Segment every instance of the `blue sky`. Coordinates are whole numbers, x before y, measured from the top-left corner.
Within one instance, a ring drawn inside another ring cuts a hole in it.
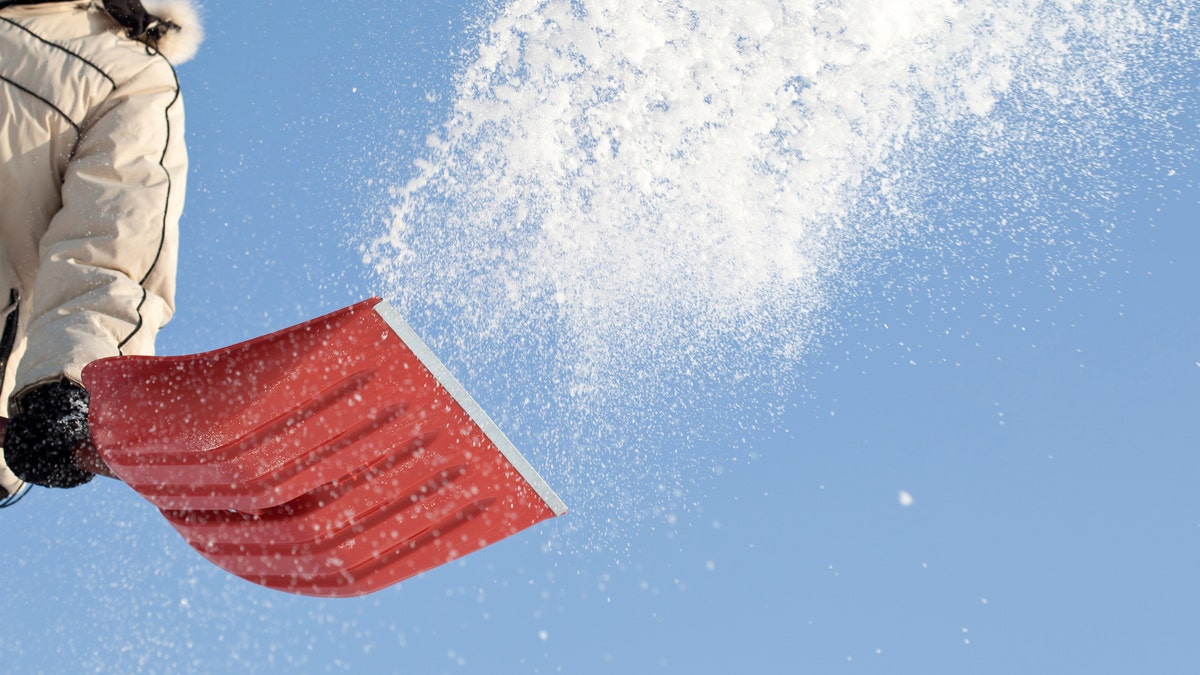
[[[414,324],[572,508],[571,513],[449,565],[362,599],[318,600],[281,595],[230,577],[195,555],[149,506],[114,481],[64,493],[37,491],[3,517],[8,626],[0,638],[0,654],[29,672],[102,672],[705,673],[1062,673],[1188,672],[1194,670],[1200,527],[1197,407],[1200,403],[1200,309],[1195,298],[1200,127],[1195,25],[1130,58],[1135,75],[1163,79],[1087,106],[1037,107],[1034,95],[1000,88],[996,108],[976,127],[971,116],[885,161],[909,180],[902,205],[921,214],[880,238],[881,211],[869,199],[877,175],[864,178],[866,198],[850,204],[842,267],[821,278],[817,336],[786,358],[773,351],[800,322],[762,321],[762,341],[723,329],[720,310],[691,319],[726,342],[728,353],[698,339],[699,367],[712,366],[711,377],[617,360],[603,397],[563,394],[557,368],[571,364],[569,307],[562,325],[504,316],[504,338],[439,311],[473,302],[422,300],[422,294],[470,284],[469,246],[430,260],[441,238],[417,234],[413,267],[435,270],[405,290],[364,260],[356,244],[383,235],[417,158],[434,156],[425,139],[462,108],[452,82],[472,61],[497,5],[368,2],[340,3],[208,0],[207,41],[196,61],[182,66],[192,163],[181,258],[179,313],[159,341],[162,353],[187,353],[223,346],[321,314],[375,293],[403,295]],[[669,366],[679,354],[643,335],[655,322],[635,323],[639,339],[614,328],[607,347],[640,349]],[[461,223],[468,211],[436,193],[417,196],[425,212]],[[462,237],[506,242],[484,223]],[[674,291],[665,285],[647,292],[669,307]],[[637,275],[615,263],[599,274]]]

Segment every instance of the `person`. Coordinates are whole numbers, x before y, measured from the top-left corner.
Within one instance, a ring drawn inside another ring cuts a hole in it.
[[[129,0],[0,0],[0,245],[0,377],[0,414],[10,418],[1,443],[0,484],[9,503],[23,494],[25,483],[64,488],[84,484],[106,469],[91,447],[87,423],[89,395],[80,383],[83,366],[96,359],[123,354],[153,354],[155,336],[173,315],[179,222],[183,207],[187,168],[182,97],[174,66],[193,57],[203,35],[196,10],[185,0],[158,2]]]

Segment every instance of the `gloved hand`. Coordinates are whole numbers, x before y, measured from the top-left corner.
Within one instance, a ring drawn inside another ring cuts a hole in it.
[[[81,444],[91,442],[88,424],[89,395],[83,387],[71,381],[65,380],[34,386],[12,402],[14,412],[3,439],[4,459],[13,473],[27,482],[48,487],[70,488],[87,483],[96,475],[79,468],[74,461],[75,450]]]

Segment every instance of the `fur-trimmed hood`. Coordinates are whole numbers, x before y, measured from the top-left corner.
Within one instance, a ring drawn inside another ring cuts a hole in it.
[[[147,11],[162,19],[170,21],[181,29],[168,31],[158,42],[158,49],[166,58],[176,65],[186,62],[195,56],[204,37],[199,6],[192,0],[143,0],[143,4]]]

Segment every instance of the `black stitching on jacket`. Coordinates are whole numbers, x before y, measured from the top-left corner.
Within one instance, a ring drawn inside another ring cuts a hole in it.
[[[170,112],[181,97],[181,89],[176,71],[171,67],[175,83],[174,96],[164,109],[163,120],[166,127],[166,133],[162,152],[159,159],[159,165],[162,169],[167,182],[167,191],[164,201],[159,241],[154,259],[144,275],[139,279],[138,283],[142,288],[142,298],[137,307],[137,313],[138,321],[131,333],[118,344],[119,352],[141,330],[144,320],[142,313],[142,308],[146,302],[148,293],[144,285],[156,268],[161,258],[166,239],[173,184],[171,173],[165,165],[165,159],[171,143],[171,129]]]
[[[63,46],[45,39],[22,24],[9,18],[0,17],[0,21],[7,23],[25,32],[36,39],[49,46],[65,53],[78,59],[98,72],[115,88],[116,84],[113,78],[106,72],[86,58],[79,54],[70,50]]]
[[[175,78],[175,94],[171,101],[165,108],[163,116],[167,131],[164,147],[159,159],[159,165],[163,170],[167,180],[167,197],[164,204],[162,222],[162,227],[159,244],[155,257],[145,275],[139,280],[139,284],[144,284],[156,267],[160,259],[165,242],[169,208],[173,182],[170,174],[165,165],[166,155],[169,149],[171,137],[170,111],[180,99],[181,91],[177,75],[172,67],[172,72]]]
[[[75,131],[78,136],[81,133],[80,126],[63,111],[57,107],[54,103],[37,93],[14,81],[0,74],[0,80],[42,102],[57,113],[67,121]]]

